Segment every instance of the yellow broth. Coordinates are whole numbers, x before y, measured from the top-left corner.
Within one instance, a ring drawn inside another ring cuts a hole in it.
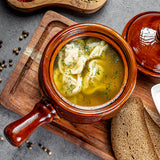
[[[90,38],[78,39],[74,40],[65,45],[59,52],[55,62],[53,70],[54,80],[57,87],[60,93],[67,99],[75,104],[82,106],[94,106],[103,104],[110,100],[117,94],[121,87],[123,81],[124,75],[124,68],[123,63],[121,58],[114,48],[104,41],[100,39],[92,37],[88,37]]]

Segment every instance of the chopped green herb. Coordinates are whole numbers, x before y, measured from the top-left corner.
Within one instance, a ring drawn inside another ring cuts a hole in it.
[[[117,75],[118,73],[118,71],[113,72],[114,75]]]
[[[99,76],[100,74],[100,69],[98,67],[98,71],[96,72]]]
[[[78,62],[74,62],[73,65],[76,65],[77,63]]]
[[[107,74],[105,74],[105,80],[107,78]]]
[[[105,93],[107,100],[110,100],[108,93],[109,92],[105,92]]]

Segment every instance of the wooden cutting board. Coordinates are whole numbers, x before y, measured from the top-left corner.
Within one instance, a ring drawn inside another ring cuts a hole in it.
[[[41,8],[49,6],[60,7],[67,8],[83,13],[87,14],[96,12],[98,10],[103,7],[103,5],[108,1],[106,0],[72,0],[6,0],[9,5],[13,8],[20,11],[25,12],[31,12]]]
[[[38,78],[38,69],[42,54],[47,44],[56,33],[70,25],[74,24],[76,23],[52,11],[48,11],[44,16],[39,26],[33,36],[22,56],[2,92],[0,98],[0,103],[5,107],[21,115],[25,115],[31,111],[36,103],[41,99],[41,95],[39,91]],[[109,160],[115,160],[111,146],[110,137],[110,120],[105,121],[92,124],[74,124],[62,119],[53,121],[49,124],[42,126],[60,136],[75,144],[104,159]],[[150,88],[156,83],[160,83],[160,79],[149,77],[139,73],[136,87],[133,93],[135,95],[141,97],[144,104],[146,108],[155,121],[160,124],[160,120],[158,118],[158,114],[153,103],[150,92]]]

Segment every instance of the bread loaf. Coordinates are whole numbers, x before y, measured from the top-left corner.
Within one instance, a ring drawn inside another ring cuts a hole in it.
[[[115,156],[118,160],[158,160],[158,157],[154,149],[149,133],[144,116],[144,108],[141,99],[137,97],[132,97],[125,103],[120,112],[113,117],[111,124],[111,138],[112,146]]]

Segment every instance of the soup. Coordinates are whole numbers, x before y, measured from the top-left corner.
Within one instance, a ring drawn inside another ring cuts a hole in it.
[[[113,98],[117,94],[121,87],[123,81],[124,75],[124,67],[122,59],[113,47],[103,40],[97,38],[91,37],[83,38],[74,40],[65,45],[59,52],[54,64],[53,73],[54,79],[56,86],[61,94],[67,99],[73,103],[82,106],[94,106],[103,104],[107,102]]]

